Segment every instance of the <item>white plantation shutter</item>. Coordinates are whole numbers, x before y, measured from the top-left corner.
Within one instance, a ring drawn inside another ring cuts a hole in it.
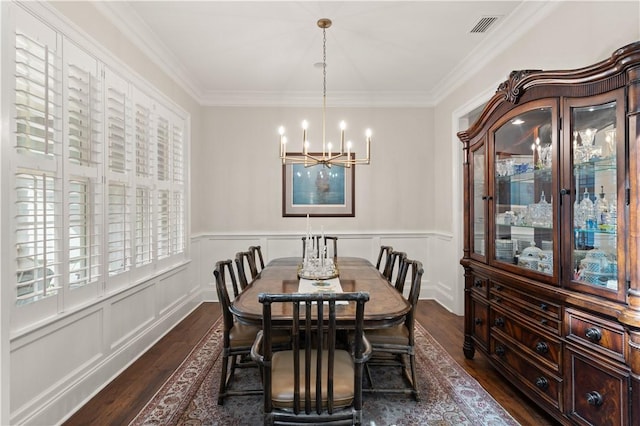
[[[158,192],[157,207],[157,251],[158,259],[162,259],[169,256],[171,247],[170,243],[171,235],[171,205],[170,190],[159,190]]]
[[[110,172],[126,173],[127,152],[126,145],[126,116],[127,112],[126,93],[115,87],[108,87],[106,100],[107,104],[107,127],[108,149],[108,167]]]
[[[128,271],[130,267],[130,239],[131,241],[129,216],[130,214],[127,201],[127,186],[123,184],[117,184],[113,183],[108,185],[108,271],[109,275],[116,275]]]
[[[56,179],[45,172],[29,171],[24,170],[16,174],[16,209],[15,224],[16,228],[17,296],[18,303],[32,302],[47,296],[57,294],[59,287],[60,248],[61,244],[61,212],[59,202],[60,184]]]
[[[135,263],[137,267],[149,264],[153,260],[152,243],[153,234],[152,219],[152,198],[150,188],[139,186],[136,189],[136,203],[135,242]]]
[[[166,181],[170,179],[170,145],[169,124],[168,120],[161,116],[159,116],[157,120],[156,147],[157,145],[157,179],[160,181]]]
[[[103,154],[103,124],[102,80],[97,60],[69,42],[65,49],[67,112],[67,154],[68,164],[66,168],[68,219],[68,281],[71,289],[97,282],[101,277],[103,187],[100,179]]]
[[[139,178],[151,178],[153,171],[152,166],[151,125],[151,113],[148,107],[136,101],[135,110],[135,129],[136,151],[136,176]]]
[[[16,162],[21,166],[14,168],[13,202],[15,235],[14,241],[17,304],[24,304],[57,294],[60,288],[61,252],[63,234],[62,211],[62,180],[60,175],[62,146],[61,69],[59,51],[60,40],[56,34],[27,15],[22,15],[15,29],[15,59],[11,74],[15,76],[14,119],[13,145]]]
[[[16,48],[15,70],[16,82],[15,94],[16,122],[16,146],[24,151],[43,156],[52,157],[56,156],[56,137],[55,130],[60,130],[60,80],[59,59],[56,53],[55,45],[43,44],[36,39],[17,31],[15,36]]]
[[[153,248],[154,229],[153,224],[153,189],[156,178],[154,173],[155,145],[155,134],[153,128],[153,102],[144,94],[138,91],[134,91],[135,127],[135,157],[136,171],[135,175],[136,187],[135,234],[135,267],[141,267],[149,264],[155,259]]]
[[[182,123],[178,123],[178,119],[174,117],[174,122],[172,126],[172,136],[171,140],[172,146],[172,189],[173,193],[172,216],[173,220],[172,225],[172,253],[176,254],[184,252],[185,244],[186,223],[184,218],[185,214],[184,177],[184,131]]]
[[[108,275],[112,276],[124,273],[130,270],[132,263],[132,253],[131,228],[133,208],[129,208],[131,202],[134,202],[131,178],[134,139],[132,135],[134,119],[131,115],[133,111],[131,99],[129,95],[129,84],[120,76],[107,68],[105,72],[105,111],[107,154],[106,176],[107,188],[106,206],[107,212],[107,267]]]
[[[172,179],[174,184],[182,185],[184,182],[184,134],[183,127],[174,123],[172,126],[172,136],[171,140],[172,144]]]
[[[186,183],[188,132],[188,117],[161,94],[108,57],[88,40],[76,42],[62,33],[63,21],[41,21],[25,2],[11,2],[7,7],[11,19],[3,20],[2,39],[13,41],[14,57],[9,52],[1,63],[2,87],[3,107],[7,106],[9,120],[2,137],[3,166],[7,167],[8,185],[1,186],[2,198],[10,202],[9,237],[2,239],[2,251],[11,255],[2,258],[2,270],[8,270],[16,302],[11,313],[14,327],[25,327],[86,303],[107,293],[132,285],[156,274],[160,263],[164,270],[185,260],[187,219]],[[75,38],[77,31],[71,29],[69,33]]]
[[[173,194],[172,219],[173,218],[171,236],[172,234],[171,243],[171,250],[173,254],[183,253],[185,246],[185,231],[184,208],[184,194],[180,191],[175,191]]]

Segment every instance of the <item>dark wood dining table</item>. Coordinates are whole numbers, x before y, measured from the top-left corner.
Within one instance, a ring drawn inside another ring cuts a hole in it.
[[[364,324],[365,328],[378,328],[391,327],[403,321],[404,317],[410,310],[410,305],[407,301],[368,260],[355,257],[342,257],[335,260],[339,273],[339,280],[343,292],[368,292],[371,299],[365,304]],[[246,324],[262,325],[262,305],[258,300],[258,294],[263,293],[294,293],[298,291],[299,281],[297,273],[302,258],[295,257],[273,259],[261,272],[234,300],[230,309],[239,322]],[[337,324],[348,328],[355,318],[355,303],[336,306]],[[272,320],[274,324],[281,323],[286,324],[291,322],[292,312],[290,305],[279,304],[272,307]]]

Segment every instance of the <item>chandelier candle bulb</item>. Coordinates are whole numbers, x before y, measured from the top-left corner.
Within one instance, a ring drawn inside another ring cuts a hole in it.
[[[344,151],[344,145],[345,133],[346,125],[345,121],[341,121],[340,125],[341,133],[341,146],[340,153],[343,153]]]

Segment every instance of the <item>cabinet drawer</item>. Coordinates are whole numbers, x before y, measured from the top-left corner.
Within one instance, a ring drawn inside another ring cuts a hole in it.
[[[510,316],[507,312],[494,307],[491,312],[492,334],[501,334],[512,340],[512,345],[518,345],[519,349],[546,368],[557,373],[561,373],[562,347],[560,339],[552,336],[546,336],[538,332]]]
[[[477,343],[482,346],[482,348],[486,350],[488,346],[489,331],[490,327],[489,316],[489,309],[486,300],[480,299],[476,296],[472,294],[471,299],[471,312],[473,324],[473,335]]]
[[[597,351],[619,362],[625,362],[624,352],[626,336],[624,330],[619,324],[573,309],[567,309],[566,314],[567,340],[581,345],[591,350]]]
[[[506,298],[517,301],[522,305],[522,307],[535,314],[541,315],[558,320],[561,318],[561,308],[559,304],[550,302],[550,301],[536,297],[513,288],[497,283],[491,283],[490,289],[491,299],[498,301],[499,299]]]
[[[509,373],[514,378],[518,380],[523,386],[537,394],[549,404],[557,409],[562,410],[562,401],[563,383],[561,378],[543,368],[529,359],[515,346],[512,343],[498,335],[493,334],[491,338],[491,358]]]
[[[477,294],[486,299],[488,295],[489,281],[486,277],[480,276],[474,274],[471,278],[471,288],[473,292]]]
[[[499,285],[492,283],[490,290],[490,304],[495,307],[506,309],[517,314],[521,317],[523,322],[534,324],[555,335],[560,336],[562,331],[559,313],[561,308],[557,305],[544,302],[540,299],[531,296],[525,295],[515,290]]]
[[[587,425],[629,425],[628,415],[630,380],[629,372],[623,368],[610,367],[604,363],[595,362],[592,357],[567,347],[567,366],[570,375],[568,383],[567,396],[567,415],[578,424]]]

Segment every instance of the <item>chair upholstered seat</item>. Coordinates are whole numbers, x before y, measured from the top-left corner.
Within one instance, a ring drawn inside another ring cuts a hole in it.
[[[410,334],[408,329],[404,323],[392,327],[379,329],[367,330],[366,329],[365,336],[372,346],[383,345],[409,345],[410,341]]]
[[[293,408],[294,394],[293,351],[275,352],[272,359],[272,399],[274,408]],[[333,379],[334,407],[338,408],[348,406],[352,403],[354,395],[354,364],[350,354],[343,350],[337,350],[335,354],[334,375]],[[316,389],[316,374],[317,352],[311,352],[311,377],[310,390],[312,405],[312,409],[315,409]],[[326,374],[328,370],[328,351],[324,350],[322,358],[322,371],[326,372],[322,385],[322,396],[323,408],[326,408],[327,400],[327,381]],[[300,398],[305,399],[304,381],[300,382]],[[304,360],[304,351],[300,351],[300,357]],[[305,365],[301,363],[300,368],[302,374]]]
[[[260,327],[253,326],[241,324],[236,322],[229,331],[229,338],[231,347],[250,347],[253,343],[257,334],[260,329]]]

